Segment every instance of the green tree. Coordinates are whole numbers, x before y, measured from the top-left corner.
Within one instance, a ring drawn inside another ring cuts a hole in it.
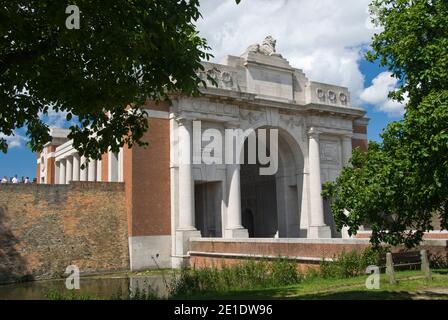
[[[384,29],[373,37],[372,51],[367,54],[367,58],[372,61],[379,59],[400,81],[400,89],[391,93],[391,97],[403,100],[405,96],[410,97],[403,120],[389,124],[382,134],[382,143],[370,142],[368,152],[363,153],[355,149],[349,166],[343,169],[336,182],[327,184],[322,195],[331,198],[333,211],[338,228],[348,226],[350,234],[355,234],[361,225],[368,225],[372,230],[371,240],[374,244],[387,243],[393,245],[404,244],[409,247],[419,244],[425,231],[432,230],[434,218],[440,221],[441,228],[448,229],[448,41],[448,2],[441,0],[428,1],[422,0],[375,0],[371,6],[373,21]]]
[[[387,67],[400,82],[401,88],[395,92],[391,92],[391,97],[401,101],[408,95],[410,106],[417,106],[423,98],[433,90],[441,90],[446,89],[448,76],[448,57],[447,53],[448,43],[448,4],[446,0],[374,0],[370,6],[372,22],[383,29],[380,33],[373,35],[372,50],[367,53],[366,58],[372,62],[379,59],[381,65]]]
[[[62,1],[0,0],[0,132],[8,136],[14,134],[14,129],[26,127],[31,149],[37,152],[50,139],[48,125],[41,121],[40,116],[47,114],[50,107],[58,112],[66,112],[68,121],[75,116],[78,121],[71,128],[69,138],[74,139],[74,146],[88,157],[97,158],[110,148],[115,152],[123,145],[145,144],[142,138],[148,126],[142,106],[148,98],[157,101],[168,99],[168,93],[197,94],[201,81],[196,72],[202,68],[200,61],[209,59],[206,40],[199,37],[194,23],[200,18],[199,0],[138,0],[134,1],[112,0],[107,1],[75,0],[70,3],[78,6],[80,10],[80,29],[67,29],[65,21],[70,16],[66,12],[67,3]],[[0,150],[6,153],[8,145],[5,139],[0,137]]]

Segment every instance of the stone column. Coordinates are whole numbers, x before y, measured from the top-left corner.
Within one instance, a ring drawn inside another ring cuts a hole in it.
[[[115,153],[111,151],[109,151],[108,156],[108,172],[109,182],[117,182],[118,180],[118,153]]]
[[[309,132],[309,165],[310,209],[311,209],[310,222],[308,236],[310,238],[331,238],[331,231],[329,226],[325,225],[323,205],[323,200],[321,195],[322,187],[320,168],[319,131],[312,127]]]
[[[229,180],[228,201],[227,211],[227,215],[226,238],[249,238],[248,230],[242,226],[241,198],[240,171],[240,164],[231,164],[227,166],[227,176]]]
[[[201,237],[201,233],[195,227],[194,183],[192,171],[192,121],[184,118],[177,119],[178,125],[178,175],[179,179],[178,184],[178,225],[176,231],[175,253],[173,262],[175,266],[180,266],[188,258],[189,244],[189,239],[193,237]]]
[[[88,181],[92,182],[95,181],[96,177],[96,160],[92,159],[90,159],[88,165]]]
[[[68,184],[73,180],[73,158],[72,156],[68,156],[66,160],[66,172],[65,183]]]
[[[81,166],[84,165],[84,169],[81,169],[80,172],[80,181],[87,181],[87,172],[86,159],[83,155],[81,158]]]
[[[60,162],[55,160],[55,168],[54,179],[54,183],[57,184],[59,183],[59,176],[60,166]],[[48,180],[46,183],[50,183]]]
[[[341,137],[342,143],[342,162],[343,166],[346,166],[348,163],[351,157],[352,153],[352,135],[350,134],[346,134]]]
[[[192,159],[191,155],[192,153],[192,143],[191,139],[192,135],[192,121],[187,119],[181,119],[178,121],[179,153],[179,230],[196,230],[195,225],[194,187],[194,184],[191,165]]]
[[[239,145],[238,142],[241,137],[236,135],[232,144],[228,145],[226,143],[226,150],[233,147],[234,161],[235,163],[227,164],[228,197],[227,210],[227,224],[225,230],[225,238],[249,238],[248,230],[242,226],[241,197],[240,167],[240,164],[235,160],[240,159],[240,150],[237,149]],[[229,129],[239,129],[239,127],[232,123],[228,123],[226,127]]]
[[[58,183],[61,184],[65,184],[66,182],[66,159],[61,159],[59,162],[59,178]]]
[[[79,181],[80,179],[80,160],[79,155],[75,154],[73,157],[73,169],[72,180],[75,181]]]
[[[97,160],[96,167],[97,165],[96,176],[96,181],[101,182],[102,180],[102,160]]]

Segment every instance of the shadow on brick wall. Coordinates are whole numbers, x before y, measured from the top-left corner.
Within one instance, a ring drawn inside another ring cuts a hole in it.
[[[0,283],[5,283],[12,282],[33,280],[33,276],[27,272],[27,264],[25,260],[17,249],[19,242],[10,229],[7,228],[5,221],[7,208],[2,206],[0,209]]]

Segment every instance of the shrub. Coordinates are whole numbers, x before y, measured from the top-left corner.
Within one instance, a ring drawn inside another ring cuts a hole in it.
[[[346,278],[358,276],[364,274],[366,269],[370,265],[376,265],[378,262],[379,254],[381,251],[381,249],[368,248],[360,252],[359,251],[343,252],[338,256],[335,256],[334,261],[322,261],[320,265],[320,275],[325,278]]]
[[[88,295],[90,294],[84,294],[74,291],[70,291],[69,293],[65,292],[61,292],[53,289],[47,291],[45,295],[46,299],[51,300],[94,300],[99,299],[99,297]]]
[[[219,269],[215,266],[208,268],[203,268],[199,269],[195,268],[190,269],[186,268],[181,269],[180,273],[174,277],[170,287],[170,293],[171,297],[184,296],[196,293],[205,292],[223,292],[239,290],[245,290],[257,288],[263,288],[284,285],[290,285],[298,283],[302,280],[302,276],[298,270],[296,263],[279,258],[271,262],[265,261],[249,261],[239,264],[230,266],[222,265]]]
[[[438,254],[433,254],[429,256],[430,263],[430,267],[436,269],[444,269],[448,268],[448,257]]]
[[[296,264],[288,261],[284,259],[278,259],[280,260],[275,260],[272,264],[271,268],[272,272],[272,286],[281,285],[288,285],[297,283],[302,280],[302,276],[298,270]]]
[[[147,288],[142,290],[137,287],[135,290],[130,293],[129,299],[132,300],[156,300],[160,299],[160,298],[156,290],[149,285],[148,284]],[[111,299],[116,300],[121,300],[119,294],[116,295],[111,297]]]

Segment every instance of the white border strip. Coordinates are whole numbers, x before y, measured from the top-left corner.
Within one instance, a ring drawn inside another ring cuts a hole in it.
[[[367,134],[358,133],[354,133],[352,138],[354,139],[361,140],[367,140],[368,138],[367,139]]]
[[[168,120],[170,116],[169,112],[165,111],[162,111],[147,109],[144,110],[148,113],[148,117],[151,118],[162,119],[166,119]]]
[[[233,253],[224,253],[214,252],[192,251],[188,251],[189,255],[202,256],[230,258],[263,259],[275,260],[276,259],[283,259],[290,260],[308,262],[306,261],[313,262],[322,262],[320,261],[332,262],[336,260],[332,258],[309,257],[293,256],[284,256],[262,255],[255,254]]]
[[[270,243],[274,244],[278,243],[289,244],[369,244],[369,239],[361,239],[351,238],[347,239],[337,238],[316,239],[302,238],[205,238],[197,238],[195,237],[190,239],[190,242],[211,242],[242,243]]]

